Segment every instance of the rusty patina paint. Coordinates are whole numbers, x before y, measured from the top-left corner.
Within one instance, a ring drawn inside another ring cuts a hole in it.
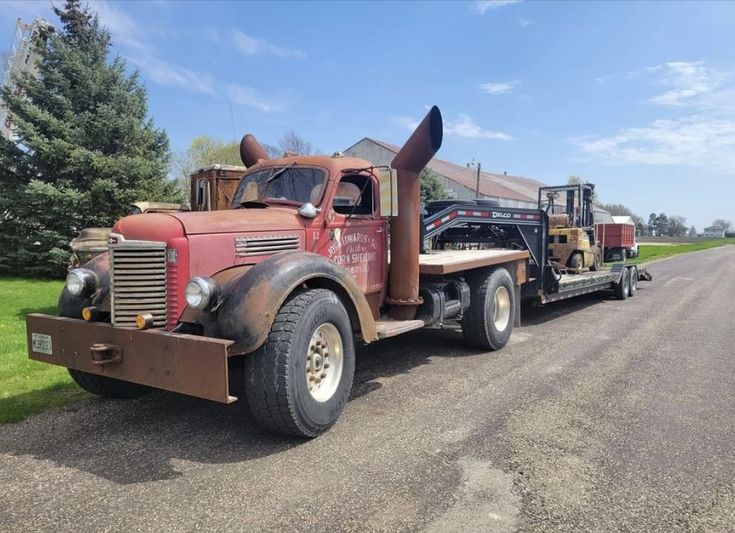
[[[261,160],[267,160],[269,159],[267,154],[263,148],[252,134],[246,134],[242,139],[240,145],[240,151],[241,159],[245,165],[245,166],[250,167],[256,164]]]
[[[227,340],[180,334],[174,334],[159,330],[131,330],[112,327],[108,324],[35,314],[31,314],[26,317],[29,358],[86,372],[230,404],[238,398],[229,395],[228,370],[228,359],[232,342]],[[34,351],[32,334],[48,335],[51,340],[52,354]]]
[[[296,251],[278,254],[256,265],[245,274],[232,280],[231,286],[226,289],[225,300],[217,310],[215,320],[221,337],[234,340],[233,353],[249,353],[260,347],[265,340],[276,314],[288,296],[300,286],[326,287],[339,292],[349,312],[358,323],[352,326],[362,334],[363,342],[370,342],[377,339],[376,327],[370,307],[363,293],[348,272],[334,263],[317,254]],[[352,303],[352,310],[347,304]]]
[[[391,166],[397,170],[399,216],[391,218],[390,269],[389,300],[391,317],[400,320],[412,320],[415,316],[416,310],[421,301],[419,294],[419,279],[420,223],[419,212],[420,190],[419,174],[441,146],[443,134],[443,127],[441,113],[435,105],[419,125],[392,161]]]

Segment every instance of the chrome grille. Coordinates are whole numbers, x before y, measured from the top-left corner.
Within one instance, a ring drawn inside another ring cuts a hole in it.
[[[243,238],[235,238],[235,251],[237,257],[245,257],[276,253],[279,252],[299,249],[299,239],[298,235],[285,235],[281,236],[271,236]]]
[[[154,318],[154,327],[165,327],[167,317],[166,260],[166,248],[164,243],[141,241],[124,241],[110,247],[112,298],[112,322],[114,326],[136,328],[135,319],[137,314],[150,313]]]

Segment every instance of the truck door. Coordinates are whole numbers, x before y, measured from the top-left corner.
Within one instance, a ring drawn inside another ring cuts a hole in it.
[[[323,208],[325,219],[323,234],[314,240],[313,251],[327,257],[349,271],[365,294],[378,292],[384,288],[387,268],[387,221],[378,216],[378,181],[372,176],[366,174],[342,175],[331,198],[327,198]]]

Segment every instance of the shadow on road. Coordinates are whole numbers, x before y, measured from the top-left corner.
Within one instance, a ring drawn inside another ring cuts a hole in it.
[[[241,399],[230,406],[166,392],[156,392],[132,401],[92,399],[43,414],[20,423],[0,426],[0,453],[15,455],[30,455],[41,460],[49,460],[65,467],[81,470],[120,484],[128,484],[171,479],[183,475],[178,460],[196,463],[233,463],[249,461],[279,453],[309,442],[302,439],[271,434],[261,429],[250,416],[246,401],[239,390]],[[430,358],[475,355],[479,353],[464,346],[460,335],[453,332],[429,330],[406,335],[362,348],[358,353],[353,392],[349,401],[356,400],[382,386],[377,380],[411,372],[414,368],[431,363]]]

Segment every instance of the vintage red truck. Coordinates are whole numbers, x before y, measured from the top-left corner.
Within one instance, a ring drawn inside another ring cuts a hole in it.
[[[623,268],[613,274],[567,285],[546,259],[548,220],[543,210],[500,208],[468,202],[435,205],[423,219],[419,209],[419,173],[442,144],[443,129],[440,111],[434,106],[392,161],[392,168],[380,168],[367,161],[336,154],[332,156],[293,156],[270,160],[252,135],[243,137],[241,156],[248,169],[239,184],[231,210],[140,215],[123,218],[113,228],[108,251],[70,273],[59,301],[59,316],[33,314],[26,317],[30,358],[67,367],[74,380],[87,391],[106,397],[134,397],[158,388],[226,403],[238,400],[230,393],[230,371],[239,361],[244,367],[244,389],[251,412],[261,425],[276,432],[312,437],[331,427],[346,404],[352,385],[356,343],[369,343],[424,327],[461,327],[466,342],[485,350],[503,348],[520,316],[519,303],[522,295],[546,302],[606,287],[632,295],[634,270]],[[452,243],[482,242],[485,249],[450,250]],[[435,249],[421,254],[423,240],[431,241]]]

